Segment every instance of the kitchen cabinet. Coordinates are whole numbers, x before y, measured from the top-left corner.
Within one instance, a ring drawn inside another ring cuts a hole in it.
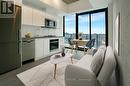
[[[50,14],[46,12],[46,14],[45,14],[47,19],[54,20],[56,21],[56,17],[55,16]]]
[[[35,60],[38,60],[43,58],[54,54],[61,51],[61,45],[65,45],[64,44],[63,38],[38,38],[36,39],[35,40]],[[53,39],[59,39],[59,49],[58,49],[51,51],[50,50],[50,40]]]
[[[28,25],[32,25],[33,17],[33,15],[32,8],[28,6],[23,5],[22,8],[22,24]]]
[[[42,11],[37,9],[33,9],[33,25],[38,26],[45,26],[45,13]]]
[[[23,5],[22,8],[22,24],[27,25],[41,26],[45,26],[45,13],[42,11],[38,9],[33,8],[25,5]]]
[[[60,47],[65,45],[64,42],[64,38],[59,38],[60,41],[59,42],[60,46],[58,47],[62,48]]]
[[[35,39],[35,60],[39,60],[39,59],[43,58],[44,54],[44,40],[42,39]]]
[[[58,29],[62,29],[63,27],[63,17],[61,16],[57,16],[56,20],[57,18],[57,27]]]
[[[44,53],[44,57],[48,56],[49,52],[49,48],[50,44],[49,43],[49,39],[44,39],[44,51],[43,49]]]

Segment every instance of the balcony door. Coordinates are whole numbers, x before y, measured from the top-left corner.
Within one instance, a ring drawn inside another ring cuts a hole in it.
[[[105,12],[97,12],[99,13],[95,13],[91,14],[91,39],[95,39],[95,43],[94,47],[97,48],[101,45],[106,44],[106,28],[105,24],[106,26],[105,19]]]
[[[98,48],[101,45],[107,45],[108,43],[108,19],[107,8],[106,8],[104,9],[103,9],[92,11],[87,12],[79,13],[68,15],[63,17],[64,23],[63,28],[64,28],[63,32],[64,30],[65,43],[68,43],[68,38],[75,39],[75,38],[77,39],[79,38],[88,40],[95,39],[95,43],[94,48]]]
[[[78,37],[80,38],[89,40],[90,38],[90,30],[89,25],[90,19],[89,18],[89,14],[85,14],[87,15],[79,15],[78,18]]]
[[[76,15],[78,17],[77,22],[78,22],[77,25],[78,23],[77,28],[77,34],[82,36],[78,36],[78,38],[81,37],[83,39],[92,40],[90,39],[95,39],[95,43],[94,48],[97,48],[101,45],[107,45],[108,36],[106,35],[108,34],[107,31],[107,9],[104,9],[95,11],[80,13]]]

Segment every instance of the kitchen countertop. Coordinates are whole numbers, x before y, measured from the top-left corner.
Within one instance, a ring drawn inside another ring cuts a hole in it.
[[[64,36],[37,36],[39,37],[34,37],[28,39],[33,39],[46,38],[62,38]],[[26,39],[24,36],[22,39]]]

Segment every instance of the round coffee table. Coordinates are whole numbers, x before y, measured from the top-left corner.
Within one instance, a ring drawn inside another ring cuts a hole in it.
[[[67,61],[69,59],[70,59],[72,64],[73,64],[73,59],[72,59],[74,54],[68,53],[67,52],[63,58],[62,56],[57,58],[57,57],[54,56],[57,55],[61,55],[61,53],[58,54],[56,54],[50,57],[50,61],[53,65],[54,63],[54,79],[56,79],[56,76],[57,64],[59,64],[59,63]]]

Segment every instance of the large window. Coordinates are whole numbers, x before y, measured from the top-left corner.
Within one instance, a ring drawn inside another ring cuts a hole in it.
[[[91,39],[95,39],[95,46],[94,47],[96,48],[103,44],[105,44],[106,36],[105,38],[106,32],[105,24],[106,26],[105,21],[105,12],[97,12],[99,13],[95,13],[91,14]]]
[[[71,15],[69,15],[65,16],[65,31],[64,29],[65,33],[64,32],[65,36],[65,43],[68,43],[68,38],[70,38],[75,39],[76,31],[75,27],[76,29],[75,25],[76,27],[75,23],[76,24],[75,14]]]
[[[80,37],[83,39],[88,39],[89,41],[90,37],[90,33],[89,24],[90,21],[88,13],[87,15],[79,15],[78,18],[78,34],[82,35]]]
[[[107,30],[108,26],[107,21],[108,23],[107,18],[107,9],[100,9],[102,10],[90,11],[91,12],[78,13],[74,15],[71,15],[65,16],[65,22],[64,20],[65,26],[64,25],[65,33],[65,42],[66,44],[68,40],[66,39],[70,38],[74,39],[75,38],[79,38],[79,34],[80,34],[80,38],[88,40],[95,39],[95,43],[94,47],[97,48],[101,45],[104,44],[108,45],[107,44],[108,36]]]

